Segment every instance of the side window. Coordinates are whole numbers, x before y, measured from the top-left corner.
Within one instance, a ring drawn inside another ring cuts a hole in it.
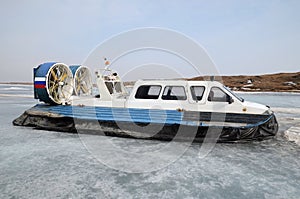
[[[230,97],[229,95],[224,92],[224,91],[217,87],[212,87],[209,94],[208,99],[208,101],[221,102],[228,102]]]
[[[105,82],[106,86],[110,93],[111,95],[113,92],[113,83],[111,82]]]
[[[114,82],[116,83],[110,82],[105,82],[107,89],[109,90],[110,94],[114,93],[114,88],[115,90],[115,92],[119,93],[122,92],[121,85],[121,83],[119,82]]]
[[[143,85],[138,88],[136,93],[135,96],[136,99],[158,99],[161,89],[161,86],[155,85]]]
[[[190,88],[193,100],[197,101],[201,101],[202,100],[205,89],[205,87],[203,86],[191,86]]]
[[[185,100],[187,99],[184,87],[182,86],[166,86],[163,93],[162,98],[164,100]]]

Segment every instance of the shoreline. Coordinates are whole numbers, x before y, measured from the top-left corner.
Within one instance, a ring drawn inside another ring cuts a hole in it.
[[[186,78],[186,80],[191,81],[204,81],[202,80],[210,81],[211,78],[215,80],[215,81],[219,81],[226,86],[230,88],[233,92],[254,93],[300,93],[300,72],[295,72],[293,73],[276,73],[272,74],[252,75],[242,75],[228,76],[228,75],[209,77],[211,76],[201,76],[190,78]],[[12,81],[10,82],[0,82],[0,85],[22,85],[33,86],[33,82],[22,82]],[[126,86],[133,86],[135,81],[127,81],[123,83]]]
[[[0,82],[0,85],[33,85],[33,83],[29,82]]]

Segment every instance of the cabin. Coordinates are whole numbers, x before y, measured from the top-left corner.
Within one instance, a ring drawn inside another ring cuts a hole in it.
[[[116,72],[108,71],[108,74],[103,75],[105,71],[99,71],[95,73],[97,77],[96,81],[99,92],[98,98],[93,99],[92,105],[101,107],[104,106],[124,108],[155,109],[169,110],[188,111],[214,112],[237,113],[262,114],[268,107],[261,107],[256,104],[253,107],[249,102],[245,102],[242,98],[238,96],[218,81],[198,81],[176,80],[138,80],[133,87],[130,92],[127,91],[120,77]],[[73,102],[74,106],[79,103],[79,101],[84,99],[78,97],[78,102],[74,97]],[[90,105],[86,100],[83,104]]]

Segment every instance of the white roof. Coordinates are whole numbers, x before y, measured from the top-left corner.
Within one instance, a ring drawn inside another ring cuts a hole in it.
[[[180,79],[175,79],[177,80],[171,79],[141,79],[143,80],[138,80],[135,84],[135,86],[144,85],[150,85],[148,84],[157,85],[188,85],[201,85],[205,86],[209,85],[214,86],[212,85],[218,86],[222,86],[222,84],[220,82],[216,81],[191,81]]]

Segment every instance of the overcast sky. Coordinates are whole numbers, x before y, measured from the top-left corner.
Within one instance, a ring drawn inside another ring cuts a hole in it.
[[[119,1],[107,0],[98,1],[94,0],[79,1],[75,0],[53,0],[49,1],[37,0],[18,1],[14,0],[8,0],[0,2],[0,22],[1,26],[0,37],[0,51],[1,65],[0,82],[7,81],[32,81],[32,68],[46,61],[59,61],[68,64],[81,64],[93,49],[103,41],[118,33],[141,27],[159,27],[175,30],[192,38],[204,47],[217,66],[217,68],[221,74],[258,74],[280,72],[300,71],[300,0],[267,0],[229,0],[209,1],[193,0],[189,1],[169,0],[150,1],[146,0]]]

